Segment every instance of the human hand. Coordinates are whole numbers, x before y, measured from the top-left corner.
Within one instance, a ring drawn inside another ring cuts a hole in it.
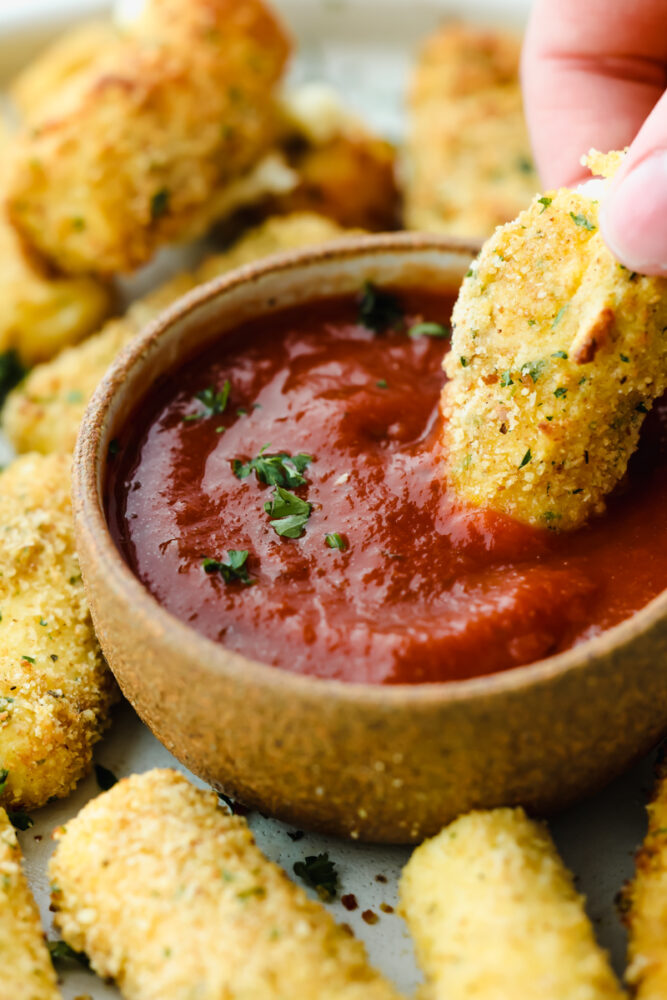
[[[603,151],[631,147],[602,204],[600,216],[603,237],[616,257],[629,269],[642,273],[667,275],[667,37],[667,0],[536,0],[532,13],[523,52],[522,77],[526,112],[538,168],[546,187],[571,186],[585,179],[587,173],[578,161],[592,146]]]

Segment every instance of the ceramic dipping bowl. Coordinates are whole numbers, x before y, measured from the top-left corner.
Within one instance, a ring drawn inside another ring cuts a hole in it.
[[[128,568],[111,538],[104,515],[103,496],[109,443],[159,376],[242,321],[323,296],[356,292],[365,280],[411,288],[436,284],[444,291],[457,289],[477,247],[429,236],[399,234],[359,238],[269,259],[234,272],[192,292],[146,329],[115,363],[92,399],[79,437],[75,460],[74,497],[78,551],[91,610],[101,645],[126,697],[164,745],[195,773],[244,804],[299,826],[366,841],[404,843],[419,841],[466,809],[520,803],[539,814],[556,810],[608,781],[656,743],[667,727],[667,591],[639,613],[601,635],[549,659],[487,677],[444,683],[390,686],[357,685],[296,675],[249,659],[201,636],[161,607]]]

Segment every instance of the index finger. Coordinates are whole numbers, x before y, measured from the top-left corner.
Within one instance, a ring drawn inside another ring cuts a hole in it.
[[[522,77],[525,106],[536,162],[545,186],[552,187],[575,183],[587,175],[578,161],[592,147],[603,150],[620,149],[630,144],[667,85],[667,4],[660,0],[635,0],[631,5],[625,0],[537,0],[527,29],[522,62]]]

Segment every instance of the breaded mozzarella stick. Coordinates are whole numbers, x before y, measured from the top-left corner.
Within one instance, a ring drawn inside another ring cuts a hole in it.
[[[363,946],[337,925],[321,905],[312,901],[258,850],[245,821],[220,810],[215,794],[198,790],[174,770],[154,770],[119,782],[108,792],[88,803],[76,818],[56,834],[59,844],[50,866],[56,922],[65,940],[75,949],[85,951],[98,974],[115,979],[127,1000],[349,1000],[399,1000],[396,991],[368,964]]]
[[[70,495],[70,460],[68,456],[28,454],[16,460],[0,474],[0,746],[0,802],[11,808],[31,809],[68,794],[91,766],[93,746],[108,724],[110,706],[118,696],[116,685],[103,659],[90,618],[75,548]]]
[[[428,981],[421,995],[422,1000],[616,1000],[623,995],[604,953],[597,945],[580,897],[544,826],[527,818],[522,809],[501,809],[464,815],[417,849],[402,874],[400,889],[402,910],[414,940],[417,957]]]
[[[109,275],[138,268],[166,243],[199,235],[212,223],[205,208],[219,189],[248,172],[272,145],[277,127],[273,93],[288,56],[289,43],[274,14],[259,0],[150,0],[140,20],[118,45],[103,46],[92,62],[57,89],[51,100],[39,105],[14,154],[7,200],[10,217],[27,245],[64,273]]]
[[[520,521],[557,530],[578,528],[593,513],[603,511],[605,498],[624,476],[647,412],[667,386],[667,279],[634,274],[617,262],[600,237],[597,202],[589,197],[563,188],[535,198],[530,207],[490,237],[464,281],[453,314],[453,337],[444,365],[449,379],[442,394],[444,421],[443,446],[447,479],[464,501],[509,515]],[[596,153],[591,163],[609,175],[620,161],[617,153],[605,158]]]
[[[0,970],[0,1000],[60,1000],[56,977],[46,945],[37,910],[21,868],[21,854],[15,832],[4,810],[0,808]]]

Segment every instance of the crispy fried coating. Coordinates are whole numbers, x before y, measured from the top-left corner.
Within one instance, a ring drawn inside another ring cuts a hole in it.
[[[628,931],[628,966],[626,970],[626,980],[631,987],[636,1000],[662,1000],[667,994],[667,950],[665,944],[667,940],[667,768],[664,761],[660,767],[652,800],[648,806],[648,830],[636,860],[635,878],[624,890],[621,897],[621,908]]]
[[[106,285],[92,277],[60,278],[51,275],[23,246],[0,204],[0,350],[0,354],[13,349],[26,367],[48,360],[69,344],[76,343],[97,328],[111,310],[112,297]],[[12,137],[0,124],[0,158],[5,159],[11,147]],[[6,183],[4,167],[0,172],[0,203]]]
[[[329,220],[310,214],[304,213],[269,220],[246,234],[226,252],[212,256],[202,264],[196,275],[182,274],[132,305],[124,317],[108,322],[99,333],[76,347],[65,351],[50,363],[37,366],[8,398],[3,414],[4,430],[16,450],[22,452],[34,450],[45,454],[54,451],[71,452],[85,408],[94,390],[119,351],[152,319],[169,304],[196,284],[207,281],[233,268],[275,252],[328,241],[344,235],[344,231]]]
[[[576,529],[594,512],[604,510],[604,500],[624,475],[647,411],[667,386],[667,280],[633,274],[615,260],[598,233],[598,203],[564,188],[539,197],[513,222],[495,231],[463,283],[453,314],[454,332],[445,367],[449,380],[442,395],[444,458],[448,479],[460,496],[475,505],[499,510],[523,522],[559,530]]]
[[[15,832],[4,810],[0,807],[0,967],[2,971],[0,982],[0,996],[5,1000],[61,1000],[56,977],[45,942],[38,912],[21,868],[21,854]]]
[[[8,772],[0,802],[11,808],[33,809],[46,803],[50,798],[65,796],[89,769],[93,746],[108,723],[109,709],[118,692],[98,646],[85,597],[74,543],[70,493],[70,458],[65,456],[28,454],[18,459],[0,474],[0,644],[0,770]]]
[[[522,809],[501,809],[464,815],[416,849],[402,875],[400,885],[401,907],[414,941],[417,957],[427,981],[420,994],[421,1000],[537,1000],[619,1000],[623,995],[604,953],[597,944],[581,897],[575,890],[571,876],[563,864],[544,825],[528,819]]]
[[[274,1000],[398,1000],[398,993],[368,964],[363,945],[338,926],[321,904],[314,902],[256,847],[245,820],[221,811],[214,793],[200,791],[174,770],[154,770],[122,781],[90,803],[56,835],[59,843],[50,866],[56,924],[71,947],[85,951],[98,974],[115,979],[127,1000]]]
[[[486,237],[526,206],[538,188],[523,111],[519,79],[520,39],[513,34],[448,23],[427,39],[416,64],[408,98],[408,127],[402,167],[405,223],[408,228],[455,235]]]
[[[28,244],[63,272],[107,274],[130,271],[145,263],[162,244],[192,235],[195,219],[203,226],[211,221],[202,210],[217,189],[247,172],[273,142],[276,125],[273,91],[287,59],[288,43],[280,25],[260,0],[150,0],[147,11],[122,46],[104,52],[86,70],[74,75],[26,128],[13,160],[8,195],[9,216]]]
[[[26,367],[49,360],[67,346],[78,342],[99,327],[111,310],[112,296],[108,287],[103,283],[91,277],[59,278],[49,274],[36,259],[29,256],[7,219],[0,210],[0,347],[0,353],[14,349]]]
[[[58,91],[75,77],[88,71],[103,53],[110,54],[111,48],[123,44],[123,35],[111,21],[83,21],[58,37],[42,52],[32,60],[12,82],[9,91],[14,104],[22,117],[28,120],[35,119]]]

